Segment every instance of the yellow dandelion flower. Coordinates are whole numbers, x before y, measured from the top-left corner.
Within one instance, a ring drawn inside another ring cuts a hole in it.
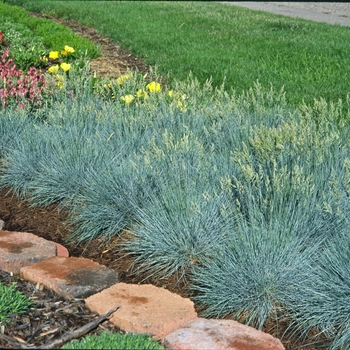
[[[132,103],[135,98],[133,95],[127,95],[125,96],[121,96],[121,100],[125,102],[128,105]]]
[[[59,58],[59,52],[57,51],[50,51],[49,53],[49,57],[50,59],[55,60]]]
[[[59,69],[59,65],[54,65],[56,66],[50,66],[52,67],[48,68],[48,73],[53,74],[57,74]]]
[[[173,90],[169,90],[168,93],[168,95],[171,99],[173,96]]]
[[[150,93],[151,92],[160,92],[161,88],[161,85],[158,83],[154,81],[153,81],[146,86]]]
[[[69,71],[69,70],[71,66],[72,65],[64,62],[62,64],[61,62],[60,68],[65,72]]]

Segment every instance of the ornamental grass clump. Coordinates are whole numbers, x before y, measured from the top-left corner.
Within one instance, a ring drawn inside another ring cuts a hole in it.
[[[294,299],[291,305],[291,314],[292,318],[295,322],[295,326],[301,336],[306,337],[312,329],[316,341],[322,335],[334,340],[329,348],[333,350],[338,349],[348,349],[350,346],[350,324],[349,309],[350,281],[349,277],[350,271],[349,257],[350,253],[350,243],[349,230],[339,235],[334,239],[330,239],[331,242],[316,256],[310,267],[310,275],[304,286],[298,293],[298,298]]]
[[[55,203],[59,203],[64,206],[68,206],[72,204],[77,196],[79,196],[87,185],[86,181],[87,174],[95,169],[101,169],[114,159],[111,156],[118,157],[118,153],[114,153],[109,147],[106,137],[104,142],[85,128],[78,129],[70,127],[66,128],[47,130],[40,135],[40,144],[46,144],[46,153],[41,153],[41,159],[38,165],[40,172],[36,176],[30,190],[31,202],[37,206],[45,206]],[[74,141],[81,138],[80,142]]]
[[[227,206],[226,197],[209,192],[210,187],[205,186],[195,179],[191,171],[178,169],[173,177],[165,172],[163,174],[164,179],[159,179],[154,190],[146,193],[143,205],[132,205],[135,220],[130,230],[132,238],[126,242],[124,248],[137,257],[134,263],[134,271],[138,273],[145,273],[158,279],[177,275],[178,279],[186,278],[194,266],[218,254],[222,246],[226,244],[226,240],[232,226],[230,216],[221,214],[221,210]]]
[[[153,185],[144,193],[144,202],[131,202],[131,210],[134,214],[134,224],[129,228],[133,238],[125,243],[125,250],[137,256],[135,264],[135,271],[149,274],[159,278],[166,278],[173,274],[184,277],[189,273],[193,266],[210,255],[215,253],[224,242],[231,223],[229,215],[223,215],[221,211],[227,206],[226,199],[217,189],[219,182],[219,178],[216,167],[214,150],[209,147],[209,137],[205,133],[205,126],[208,121],[201,116],[195,116],[174,111],[169,106],[169,111],[165,115],[171,116],[170,120],[166,117],[157,128],[158,132],[142,150],[135,162],[135,166],[151,177]]]
[[[27,129],[31,127],[32,123],[25,110],[14,109],[8,108],[8,109],[0,111],[0,160],[6,156],[7,151],[12,149],[17,142],[22,139],[22,132]]]
[[[297,297],[291,302],[289,316],[294,322],[294,327],[302,337],[306,337],[312,329],[316,341],[324,335],[333,340],[330,349],[346,349],[350,347],[349,321],[347,306],[347,301],[349,294],[350,281],[348,277],[350,266],[348,260],[350,251],[349,240],[350,223],[348,218],[349,208],[350,170],[349,166],[350,152],[334,152],[333,164],[328,164],[329,184],[329,200],[322,204],[327,215],[327,219],[337,217],[338,225],[331,230],[325,238],[324,243],[317,253],[310,266],[310,274],[305,282],[305,286],[298,292]],[[325,170],[320,168],[321,173]],[[345,131],[345,136],[349,132]]]
[[[208,317],[231,317],[245,323],[261,329],[268,319],[277,321],[286,317],[290,318],[289,311],[294,303],[302,299],[302,290],[313,281],[312,265],[327,244],[329,237],[335,237],[341,232],[349,229],[341,215],[326,215],[318,203],[327,196],[319,197],[317,193],[323,190],[316,182],[315,194],[311,195],[298,189],[282,191],[271,187],[266,189],[266,184],[257,184],[255,190],[250,191],[250,200],[245,203],[245,211],[237,204],[236,220],[225,245],[218,254],[197,266],[191,276],[192,288],[198,295],[193,299],[205,309],[204,315]],[[335,207],[331,194],[328,194],[328,205]]]
[[[306,278],[303,274],[304,269],[308,269],[316,249],[314,245],[313,249],[306,249],[303,240],[286,235],[284,231],[285,227],[270,223],[265,223],[267,227],[263,227],[264,223],[260,222],[249,225],[243,222],[241,227],[237,227],[232,233],[232,239],[230,243],[225,245],[210,259],[206,260],[194,269],[191,279],[193,284],[191,289],[195,291],[197,295],[193,300],[198,304],[204,307],[204,317],[210,317],[221,318],[227,316],[246,324],[261,329],[267,319],[271,319],[278,322],[279,318],[285,314],[283,307],[304,285]]]
[[[133,110],[127,109],[121,109],[112,113],[106,121],[106,114],[101,121],[101,125],[106,125],[107,120],[109,124],[107,128],[111,134],[103,140],[113,146],[113,150],[109,154],[109,159],[99,168],[91,169],[87,174],[87,186],[81,193],[78,200],[74,205],[71,220],[76,229],[71,239],[79,242],[96,238],[103,240],[108,240],[119,234],[121,230],[133,224],[135,215],[131,203],[145,206],[145,193],[151,189],[155,189],[157,179],[152,172],[148,171],[146,167],[138,163],[140,151],[149,145],[152,136],[159,125],[154,114],[148,112],[144,109]],[[162,119],[162,115],[158,114],[159,119]]]
[[[26,129],[22,131],[21,138],[18,138],[12,147],[6,150],[6,154],[2,161],[1,168],[0,187],[10,187],[11,189],[18,197],[23,198],[29,195],[36,178],[40,172],[40,164],[44,153],[50,150],[45,145],[38,141],[37,133],[40,129],[32,123],[28,123]]]
[[[94,98],[83,100],[71,100],[62,105],[58,100],[50,109],[46,109],[47,114],[44,123],[40,120],[33,124],[24,132],[20,141],[9,150],[9,156],[5,157],[3,175],[0,180],[1,186],[10,187],[18,194],[22,196],[30,195],[32,204],[38,206],[47,205],[58,202],[63,205],[71,204],[75,198],[83,192],[88,174],[94,170],[106,168],[109,162],[117,158],[123,143],[123,137],[115,137],[121,143],[115,144],[111,139],[116,132],[121,131],[121,129],[108,123],[115,115],[114,107]]]

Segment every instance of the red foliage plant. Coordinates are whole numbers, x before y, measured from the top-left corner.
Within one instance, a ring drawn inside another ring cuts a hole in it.
[[[0,63],[0,108],[5,108],[9,106],[13,106],[21,108],[24,108],[29,105],[34,108],[42,105],[42,93],[46,86],[45,78],[43,74],[34,67],[30,67],[25,74],[21,69],[17,69],[16,65],[13,59],[9,57],[10,50],[8,48],[3,51]],[[2,41],[3,34],[0,38]]]

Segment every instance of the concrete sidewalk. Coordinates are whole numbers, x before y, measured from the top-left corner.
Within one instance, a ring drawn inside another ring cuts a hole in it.
[[[318,22],[323,22],[331,24],[336,24],[344,26],[350,26],[350,3],[342,2],[343,3],[320,2],[234,2],[226,1],[220,3],[236,6],[248,8],[253,10],[269,12],[286,16],[301,18]]]

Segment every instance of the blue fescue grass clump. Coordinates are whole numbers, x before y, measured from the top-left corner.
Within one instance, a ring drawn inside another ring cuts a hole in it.
[[[57,202],[67,205],[71,205],[76,197],[82,193],[88,178],[96,170],[101,175],[110,163],[116,168],[120,168],[123,161],[129,161],[130,144],[137,148],[140,140],[138,131],[133,135],[134,130],[129,126],[123,125],[123,111],[119,111],[119,117],[114,106],[98,99],[85,99],[68,101],[64,104],[57,102],[54,108],[48,111],[45,121],[32,122],[22,134],[21,140],[8,150],[9,154],[4,161],[3,175],[0,181],[2,187],[11,187],[20,197],[29,196],[33,205],[47,205]]]
[[[135,217],[135,222],[131,229],[132,238],[126,242],[125,248],[137,256],[135,261],[136,271],[145,272],[158,278],[165,278],[175,274],[180,278],[185,278],[191,271],[194,266],[201,263],[205,259],[215,256],[225,242],[229,231],[232,226],[230,215],[221,215],[221,210],[227,206],[227,201],[223,195],[219,195],[210,191],[210,187],[205,191],[206,186],[194,179],[194,171],[184,170],[179,167],[174,167],[174,177],[167,176],[167,182],[160,178],[154,190],[146,193],[144,206],[134,205],[132,207]]]
[[[37,138],[36,134],[38,130],[36,126],[32,124],[21,133],[21,138],[16,138],[13,147],[6,150],[5,156],[2,162],[2,174],[0,182],[0,187],[10,187],[14,193],[20,197],[25,197],[30,189],[34,181],[36,176],[40,170],[39,162],[40,162],[42,155],[45,151],[44,147],[37,143]]]
[[[6,110],[1,110],[0,113],[0,161],[5,156],[6,152],[14,146],[21,138],[22,132],[27,128],[32,127],[32,122],[28,120],[26,114],[19,111]]]
[[[348,349],[350,344],[350,334],[349,329],[350,325],[349,310],[350,281],[349,277],[350,269],[349,257],[350,251],[350,239],[348,229],[335,237],[330,237],[328,244],[315,258],[310,267],[308,278],[304,286],[298,293],[299,297],[294,299],[290,306],[292,319],[294,319],[296,327],[304,337],[308,335],[311,329],[316,329],[318,332],[314,338],[324,335],[334,340],[329,349]]]
[[[70,239],[75,242],[88,241],[99,237],[103,241],[111,239],[117,235],[122,230],[133,222],[133,214],[130,209],[129,203],[133,198],[141,200],[144,189],[133,180],[131,171],[125,164],[115,163],[109,166],[99,169],[91,171],[87,174],[87,186],[81,194],[79,200],[74,203],[70,222],[77,228]]]
[[[248,205],[249,216],[239,211],[235,226],[229,238],[218,254],[196,267],[191,277],[193,283],[192,287],[198,294],[194,299],[198,304],[202,304],[205,308],[205,317],[223,317],[229,315],[245,323],[261,329],[268,318],[276,319],[288,313],[288,309],[295,300],[300,300],[300,292],[312,278],[312,265],[317,256],[323,249],[329,236],[338,234],[340,219],[328,216],[329,223],[324,220],[324,213],[316,207],[317,201],[312,197],[303,200],[302,196],[294,193],[288,194],[275,192],[264,206],[260,203],[267,199],[264,195],[258,202],[252,199]],[[348,224],[343,230],[350,229]]]
[[[288,302],[291,296],[296,294],[299,288],[303,288],[305,277],[301,276],[301,271],[309,266],[313,253],[311,249],[305,250],[304,242],[300,239],[287,237],[280,227],[269,227],[270,231],[261,225],[253,227],[244,227],[241,232],[237,230],[234,238],[231,244],[225,244],[219,253],[202,264],[195,271],[193,275],[194,288],[199,294],[194,300],[205,307],[205,316],[221,318],[228,315],[244,323],[261,329],[268,318],[278,320],[284,305]]]

